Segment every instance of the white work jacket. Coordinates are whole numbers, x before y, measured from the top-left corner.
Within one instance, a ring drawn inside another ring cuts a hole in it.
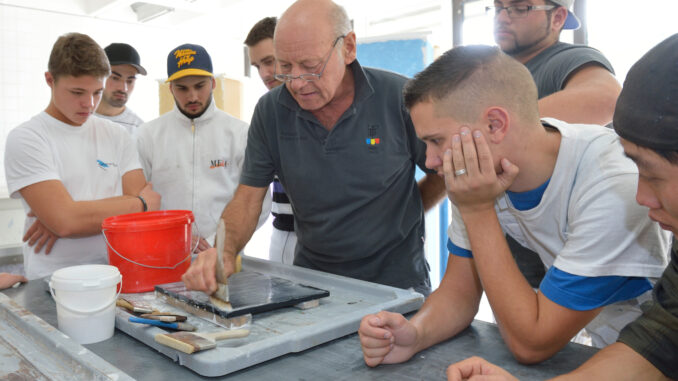
[[[213,100],[204,114],[197,118],[191,119],[182,114],[176,106],[169,112],[139,127],[135,136],[142,166],[147,179],[162,197],[161,209],[166,210],[179,209],[193,211],[196,221],[193,234],[198,234],[212,244],[218,222],[226,204],[231,200],[239,182],[247,140],[248,124],[218,109]],[[270,194],[265,200],[258,226],[265,221],[270,211]]]

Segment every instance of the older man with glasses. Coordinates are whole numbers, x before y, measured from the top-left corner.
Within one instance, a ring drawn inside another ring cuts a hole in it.
[[[305,267],[402,288],[412,288],[425,294],[430,292],[428,268],[424,255],[424,211],[437,203],[445,195],[442,179],[429,173],[417,184],[414,177],[415,165],[428,172],[425,166],[425,144],[417,138],[410,116],[403,105],[402,90],[407,78],[389,72],[363,67],[356,61],[356,37],[344,8],[328,0],[298,0],[280,18],[274,36],[274,50],[281,71],[274,77],[286,85],[271,90],[259,100],[250,127],[244,167],[236,194],[225,210],[226,236],[224,251],[224,267],[227,273],[234,269],[235,256],[251,237],[267,187],[276,173],[287,192],[293,208],[298,239],[294,264]],[[188,287],[209,292],[216,290],[214,271],[217,255],[213,249],[200,254],[183,278]]]

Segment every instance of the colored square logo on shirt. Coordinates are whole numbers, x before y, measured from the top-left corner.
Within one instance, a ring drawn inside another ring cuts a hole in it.
[[[366,140],[366,144],[369,145],[376,145],[380,144],[380,139],[378,138],[367,138]]]

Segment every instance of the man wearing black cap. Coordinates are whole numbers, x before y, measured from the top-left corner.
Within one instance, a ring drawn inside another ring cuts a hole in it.
[[[169,88],[177,105],[170,111],[139,127],[136,138],[141,162],[147,179],[163,197],[161,209],[185,209],[194,212],[197,228],[198,250],[208,250],[224,207],[232,198],[240,176],[247,140],[248,124],[217,108],[213,98],[213,91],[216,86],[211,58],[203,46],[192,44],[183,44],[171,50],[167,58],[167,69]],[[260,222],[265,220],[270,210],[270,195],[267,206],[263,208]]]
[[[143,123],[143,120],[132,111],[126,104],[134,89],[137,74],[146,75],[146,71],[140,64],[140,57],[137,51],[130,45],[123,43],[112,43],[104,49],[109,61],[111,68],[111,73],[106,82],[101,102],[98,107],[95,114],[100,117],[111,120],[123,126],[131,133],[137,127]]]
[[[650,218],[659,222],[660,226],[674,234],[674,242],[671,261],[654,289],[652,302],[644,306],[644,314],[621,332],[618,342],[605,348],[572,373],[556,378],[560,380],[652,380],[678,379],[678,254],[675,236],[678,232],[678,139],[678,45],[678,34],[670,37],[651,50],[632,67],[628,74],[618,101],[614,117],[614,126],[621,139],[625,154],[633,160],[639,168],[639,181],[636,198],[639,203],[649,208]],[[516,380],[510,374],[481,358],[474,357],[452,365],[448,368],[448,380],[468,379],[474,376],[492,376],[494,380]]]

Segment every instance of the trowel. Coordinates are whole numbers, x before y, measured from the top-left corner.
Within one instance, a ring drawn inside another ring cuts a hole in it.
[[[231,310],[232,308],[229,297],[228,280],[224,271],[223,260],[223,255],[224,249],[226,228],[224,219],[220,218],[216,233],[215,245],[217,252],[217,260],[215,273],[217,282],[217,289],[210,297],[210,301],[214,306],[227,311]],[[239,254],[236,256],[235,273],[241,271],[241,258]]]

